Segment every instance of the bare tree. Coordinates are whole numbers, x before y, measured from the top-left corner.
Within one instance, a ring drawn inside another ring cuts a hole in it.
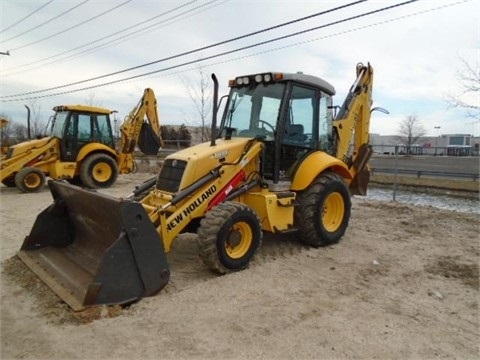
[[[19,143],[27,140],[28,138],[27,126],[23,124],[16,123],[12,123],[12,137],[14,137],[14,141],[15,143]]]
[[[30,135],[33,137],[37,137],[44,136],[44,132],[46,124],[42,119],[41,112],[41,104],[39,104],[36,100],[32,100],[28,105],[28,107],[30,110]]]
[[[398,134],[397,138],[406,148],[407,154],[409,154],[412,145],[416,143],[417,140],[426,134],[426,132],[420,120],[417,116],[410,115],[408,116],[400,122],[398,130]]]
[[[12,124],[11,119],[10,119],[5,115],[4,114],[0,114],[0,143],[2,148],[7,147],[11,145],[12,128]]]
[[[188,96],[193,103],[196,111],[193,121],[190,123],[196,124],[200,123],[201,129],[201,141],[204,142],[210,138],[211,129],[210,128],[211,121],[212,99],[211,80],[205,72],[202,67],[198,67],[198,81],[195,85],[183,79],[187,92]]]
[[[478,63],[474,66],[470,64],[464,59],[460,58],[463,67],[457,73],[457,78],[461,84],[462,90],[459,94],[449,95],[446,98],[447,103],[452,107],[457,108],[462,108],[466,109],[468,117],[474,118],[480,121],[480,106],[467,101],[468,100],[463,100],[466,96],[471,95],[478,99],[480,95],[480,67]]]
[[[86,102],[88,106],[97,107],[102,107],[102,103],[98,101],[97,102],[95,89],[92,88],[87,91],[87,98]]]

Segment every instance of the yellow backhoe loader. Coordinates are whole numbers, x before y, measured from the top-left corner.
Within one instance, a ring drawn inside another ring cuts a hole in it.
[[[350,219],[352,194],[365,195],[369,178],[368,162],[373,150],[369,144],[369,128],[372,100],[373,69],[370,65],[357,64],[356,80],[335,117],[331,98],[335,93],[334,87],[322,79],[301,73],[261,73],[237,77],[229,82],[230,90],[221,122],[217,130],[218,83],[214,74],[214,104],[211,141],[182,150],[167,156],[158,176],[138,186],[130,196],[120,199],[83,189],[61,181],[48,181],[54,202],[40,214],[18,253],[21,260],[75,310],[99,304],[127,304],[155,294],[168,283],[170,274],[167,256],[177,235],[183,232],[196,232],[200,257],[208,268],[221,274],[244,269],[252,259],[262,240],[262,232],[281,233],[296,231],[300,241],[315,247],[337,243],[345,233]]]
[[[112,186],[118,175],[132,172],[135,168],[133,155],[136,145],[143,152],[150,155],[156,155],[162,142],[154,92],[150,89],[146,89],[138,104],[126,118],[120,127],[121,140],[118,152],[115,147],[110,118],[111,111],[103,108],[79,105],[55,106],[48,137],[28,141],[10,146],[0,160],[0,181],[8,187],[16,187],[24,192],[34,192],[43,187],[47,176],[53,179],[64,179],[79,182],[90,188],[102,188]]]

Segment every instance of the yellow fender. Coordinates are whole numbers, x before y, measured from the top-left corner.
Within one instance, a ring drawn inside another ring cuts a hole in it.
[[[300,191],[306,189],[318,175],[328,169],[329,169],[341,176],[349,182],[352,180],[352,175],[344,162],[324,152],[318,151],[308,155],[301,163],[295,173],[291,186],[291,190],[296,191]]]
[[[116,160],[118,156],[117,152],[111,148],[101,143],[92,142],[94,143],[89,143],[82,147],[77,156],[77,163],[81,161],[86,157],[92,153],[97,152],[104,152],[109,154]]]

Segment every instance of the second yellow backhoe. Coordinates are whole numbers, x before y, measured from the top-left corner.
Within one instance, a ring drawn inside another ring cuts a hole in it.
[[[110,116],[111,111],[103,108],[79,105],[55,106],[48,136],[38,139],[31,140],[10,146],[0,160],[0,181],[7,187],[15,187],[24,192],[36,192],[44,186],[47,177],[54,179],[62,179],[78,182],[89,188],[102,188],[111,186],[116,180],[118,175],[132,172],[136,168],[133,155],[136,145],[144,154],[155,155],[162,144],[159,121],[154,92],[150,89],[146,89],[138,104],[126,118],[120,127],[121,140],[118,151],[115,146]]]

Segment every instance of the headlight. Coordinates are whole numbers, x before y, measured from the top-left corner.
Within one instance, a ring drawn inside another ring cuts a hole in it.
[[[258,83],[262,82],[262,75],[259,74],[255,76],[255,81]]]
[[[249,83],[249,78],[247,77],[240,77],[236,79],[236,84],[239,85],[248,85]]]
[[[272,78],[270,74],[265,74],[264,76],[264,80],[265,82],[269,82],[273,79]]]

